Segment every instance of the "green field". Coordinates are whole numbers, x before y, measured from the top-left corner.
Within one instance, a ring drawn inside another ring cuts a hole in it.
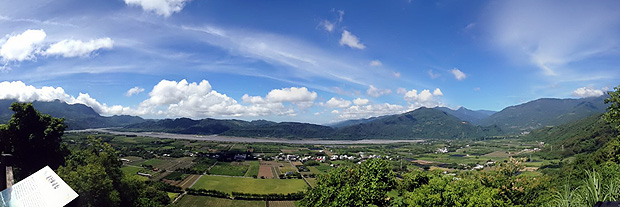
[[[149,160],[148,160],[144,162],[140,163],[140,165],[147,165],[156,166],[161,164],[165,161],[164,160],[158,159],[151,159]]]
[[[168,197],[172,200],[170,201],[172,201],[177,198],[180,194],[180,193],[167,192]]]
[[[138,171],[142,172],[146,172],[147,171],[143,169],[145,168],[133,166],[123,166],[121,169],[122,172],[126,175],[136,175]]]
[[[238,164],[240,163],[233,164],[226,162],[219,162],[214,166],[213,166],[209,172],[209,174],[219,175],[238,176],[244,176],[248,170],[249,166],[244,164]]]
[[[185,195],[175,204],[172,206],[183,207],[202,207],[206,206],[213,207],[265,207],[266,205],[265,201],[258,201],[238,200],[234,200],[228,199],[203,196]]]
[[[246,177],[250,177],[257,176],[259,171],[260,166],[258,161],[246,161],[246,163],[250,163],[249,168],[246,173],[245,176]]]
[[[301,179],[260,179],[236,177],[230,177],[209,175],[205,175],[194,184],[193,188],[213,189],[229,193],[234,191],[237,192],[252,193],[261,194],[282,193],[284,194],[297,192],[306,190],[307,184]]]

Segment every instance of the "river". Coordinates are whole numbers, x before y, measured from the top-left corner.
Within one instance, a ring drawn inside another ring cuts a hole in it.
[[[116,131],[105,128],[100,128],[98,129],[72,130],[67,131],[67,133],[92,132],[107,133],[117,135],[133,135],[147,137],[174,139],[194,140],[205,141],[225,142],[248,143],[275,143],[298,144],[310,144],[333,145],[343,145],[366,144],[382,144],[405,143],[416,143],[425,141],[423,140],[399,140],[377,139],[347,140],[337,140],[315,139],[294,139],[272,138],[254,138],[213,135],[201,135],[181,134],[154,132],[126,132]]]

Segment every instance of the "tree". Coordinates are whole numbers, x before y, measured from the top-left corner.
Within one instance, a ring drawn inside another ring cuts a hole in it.
[[[64,119],[51,117],[50,115],[42,114],[35,109],[31,103],[13,103],[10,108],[14,113],[6,125],[0,125],[0,152],[13,154],[14,164],[15,169],[14,174],[16,180],[20,180],[32,174],[42,168],[48,165],[52,168],[55,169],[64,163],[64,157],[68,152],[67,148],[61,144],[61,138],[67,126],[64,123]]]
[[[610,123],[616,130],[620,130],[620,85],[616,87],[614,87],[615,91],[608,92],[609,97],[605,100],[605,104],[609,104],[608,108],[607,106],[607,111],[604,115],[604,119]]]
[[[120,169],[122,164],[117,155],[115,150],[107,143],[93,137],[88,137],[87,143],[79,150],[74,151],[66,160],[66,165],[58,168],[58,175],[80,195],[77,199],[70,203],[70,206],[107,206],[111,207],[118,206],[161,206],[169,203],[170,201],[166,193],[149,185],[135,176],[125,176]]]
[[[305,197],[300,202],[301,206],[366,206],[371,205],[384,206],[388,205],[387,192],[395,187],[395,177],[389,166],[389,162],[379,159],[369,159],[359,165],[353,167],[349,166],[342,166],[331,171],[327,174],[319,176],[317,186],[309,190]]]

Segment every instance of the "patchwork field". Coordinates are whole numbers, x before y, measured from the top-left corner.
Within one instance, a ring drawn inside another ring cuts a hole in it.
[[[307,184],[301,179],[261,179],[238,177],[232,177],[209,175],[203,175],[196,183],[193,187],[194,188],[212,189],[230,193],[234,191],[238,192],[262,194],[279,193],[285,194],[288,193],[292,193],[306,190]]]
[[[259,168],[258,177],[261,178],[274,178],[274,173],[273,175],[272,167],[269,165],[261,165]]]
[[[183,207],[203,207],[207,206],[212,207],[265,207],[267,202],[263,201],[258,201],[238,200],[234,200],[228,199],[203,196],[185,195],[175,204],[172,206]]]
[[[294,207],[296,206],[294,201],[268,201],[269,207]]]
[[[233,163],[225,162],[219,162],[209,170],[209,174],[219,175],[238,176],[244,176],[248,170],[250,165],[243,162],[231,162]]]

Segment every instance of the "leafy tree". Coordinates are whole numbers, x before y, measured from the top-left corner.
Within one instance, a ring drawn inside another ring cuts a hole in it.
[[[92,137],[89,137],[86,145],[81,147],[84,149],[75,151],[67,158],[66,165],[59,167],[58,172],[59,176],[81,196],[69,204],[72,206],[108,206],[112,207],[117,206],[160,206],[170,203],[166,193],[157,189],[153,185],[148,185],[134,176],[124,176],[120,168],[122,165],[115,151],[110,145]]]
[[[33,108],[32,103],[13,103],[9,109],[15,112],[6,125],[0,125],[0,152],[13,154],[14,164],[15,169],[14,174],[16,180],[20,180],[32,174],[47,165],[54,169],[63,164],[65,155],[68,154],[68,150],[61,143],[61,138],[67,126],[64,123],[64,119],[56,118],[46,114],[42,114]]]
[[[616,87],[614,87],[615,91],[608,92],[609,97],[605,100],[605,104],[609,104],[608,108],[607,106],[607,111],[604,115],[605,120],[612,124],[617,130],[620,130],[620,85]]]
[[[405,194],[406,200],[405,202],[410,206],[466,206],[509,206],[508,203],[502,200],[499,189],[487,187],[483,185],[477,180],[470,178],[460,178],[449,175],[435,175],[430,179],[426,185],[422,185],[411,192]]]
[[[309,190],[305,197],[300,202],[301,206],[366,206],[371,205],[384,206],[388,206],[387,192],[395,187],[395,176],[391,170],[388,162],[380,159],[370,159],[357,166],[342,166],[331,171],[327,174],[319,176],[317,186]]]

